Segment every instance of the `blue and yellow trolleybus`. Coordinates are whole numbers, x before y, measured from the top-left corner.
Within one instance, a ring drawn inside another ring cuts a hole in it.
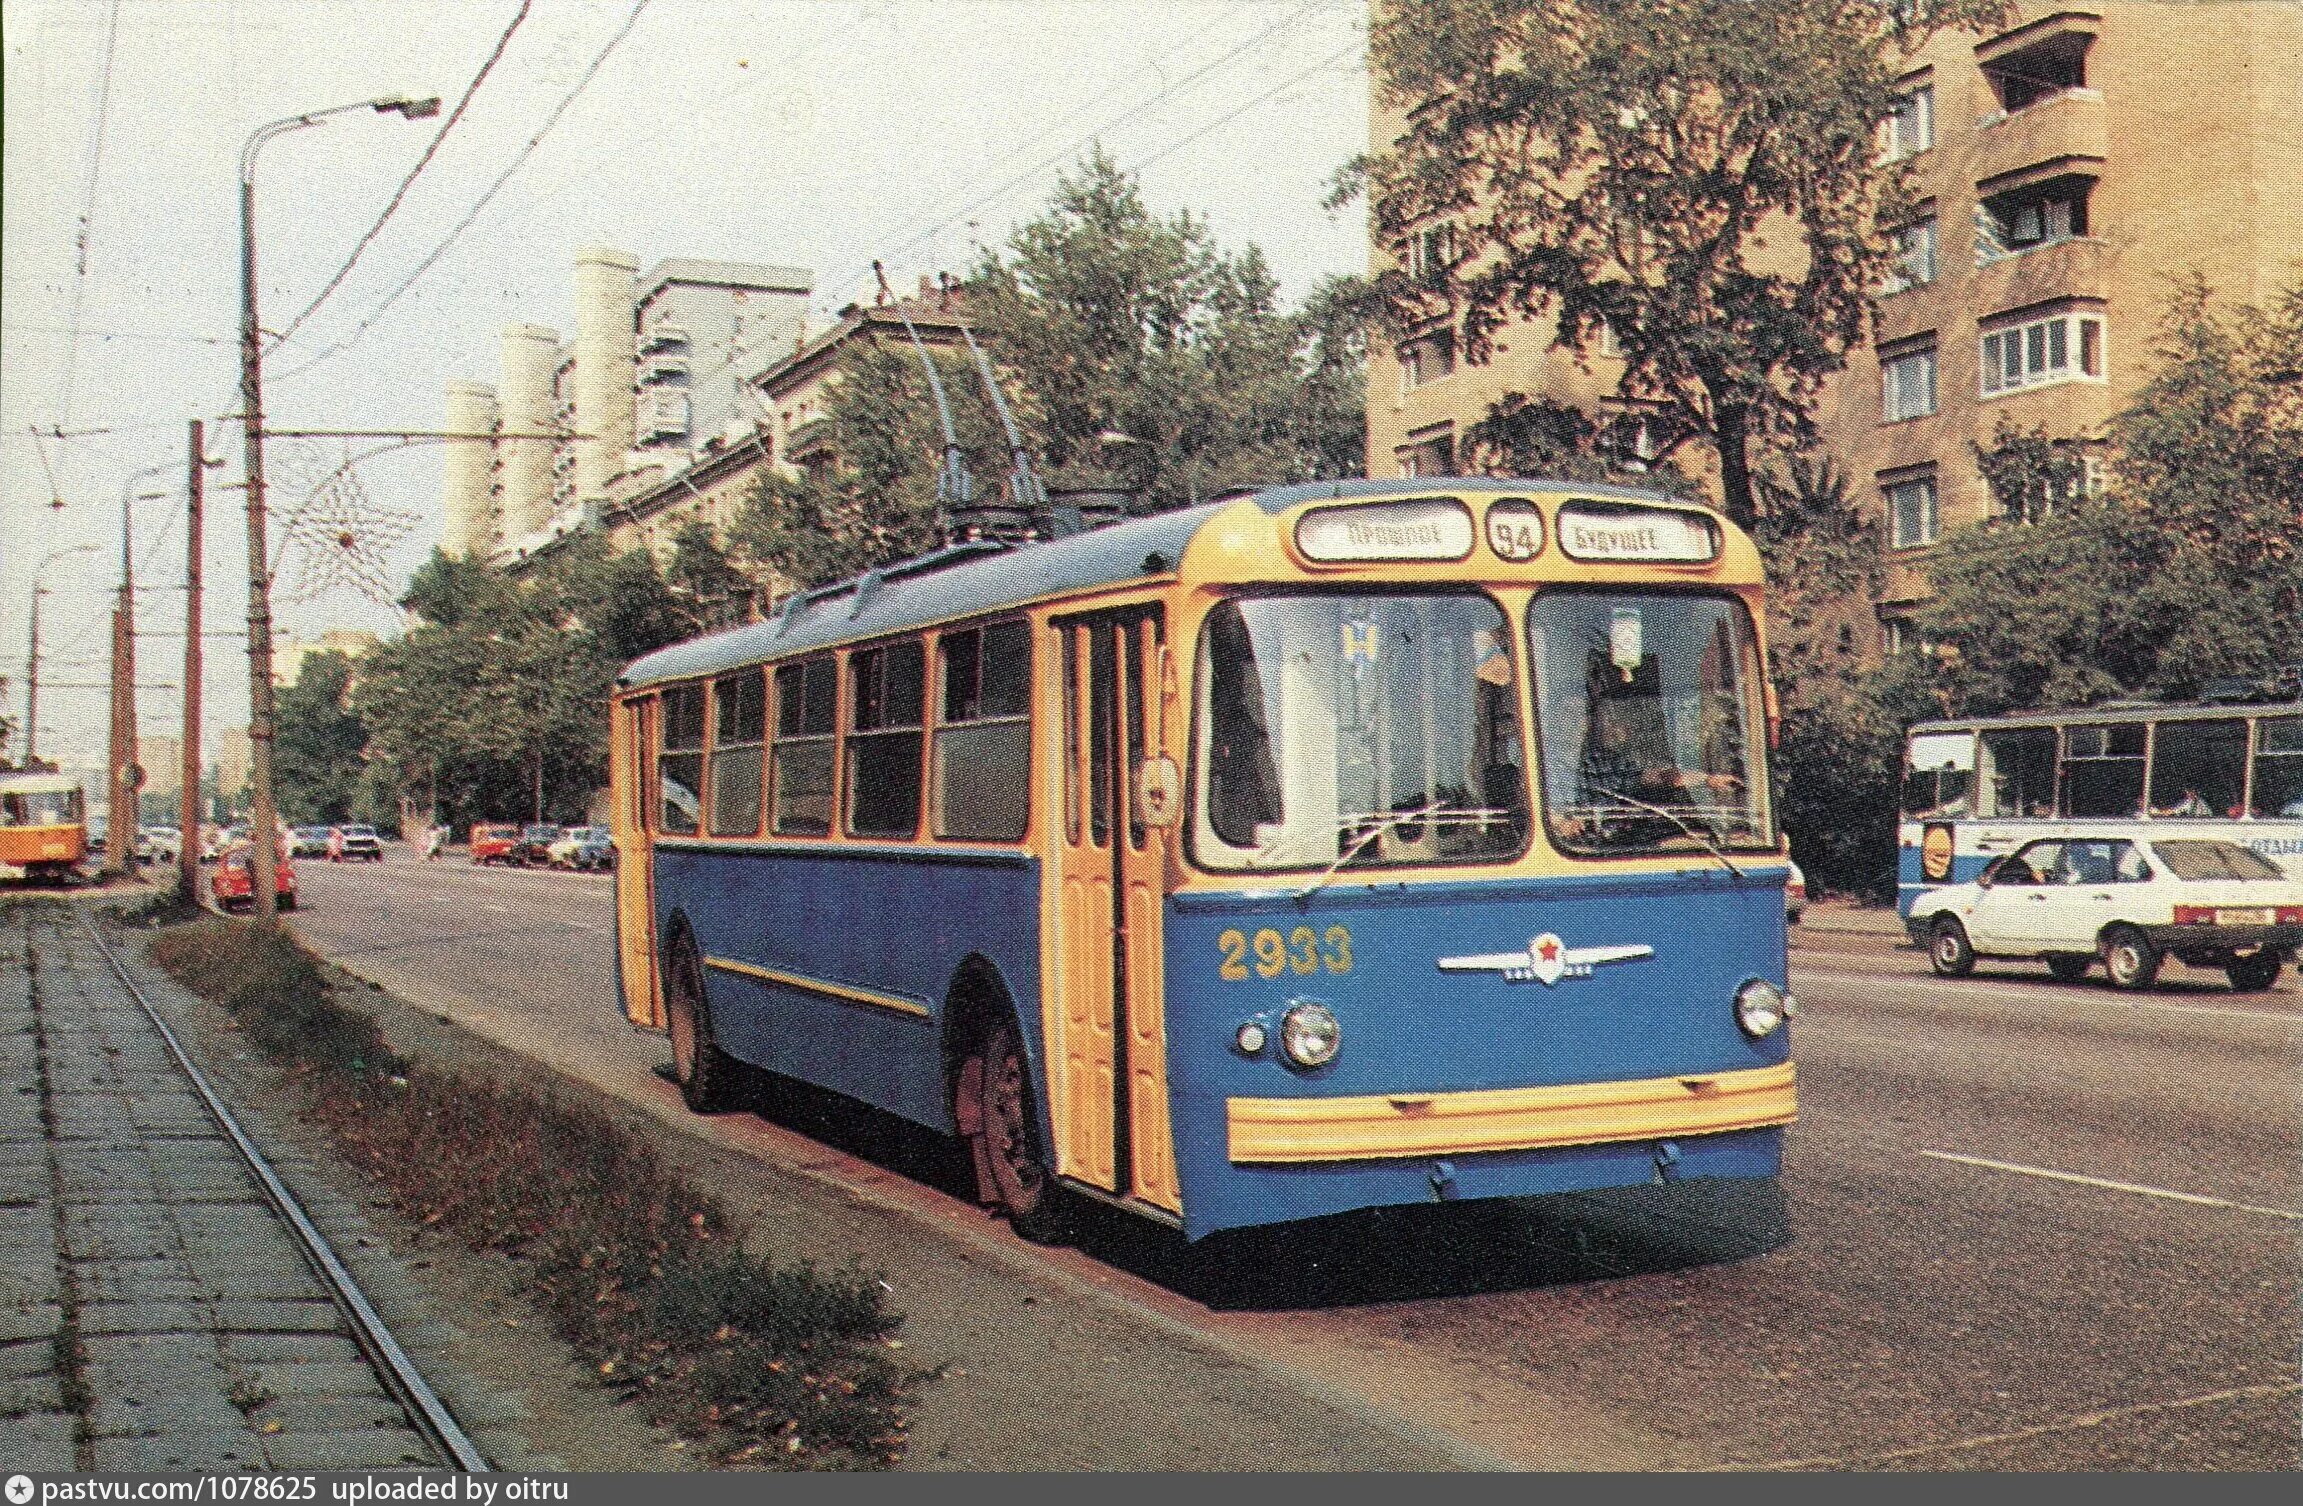
[[[1030,1238],[1052,1235],[1069,1198],[1097,1198],[1180,1228],[1189,1237],[1359,1208],[1776,1173],[1796,1094],[1786,1035],[1785,855],[1769,798],[1760,561],[1750,541],[1707,510],[1640,492],[1548,482],[1425,480],[1291,486],[1018,546],[975,541],[793,598],[770,620],[661,650],[628,667],[612,703],[613,820],[622,998],[634,1024],[669,1031],[675,1075],[693,1108],[721,1106],[740,1063],[822,1086],[967,1141],[983,1196]]]

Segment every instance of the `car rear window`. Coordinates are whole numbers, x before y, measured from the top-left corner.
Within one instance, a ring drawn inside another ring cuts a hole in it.
[[[2215,840],[2176,840],[2153,843],[2159,857],[2179,878],[2189,880],[2222,879],[2277,881],[2286,877],[2281,869],[2260,855],[2235,843]]]

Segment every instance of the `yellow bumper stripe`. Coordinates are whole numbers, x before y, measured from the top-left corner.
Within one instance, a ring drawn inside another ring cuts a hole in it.
[[[921,1018],[932,1017],[931,1008],[918,1001],[718,957],[706,957],[705,962],[708,967],[852,1003],[884,1009]]]
[[[1432,1094],[1280,1099],[1234,1098],[1227,1101],[1229,1159],[1236,1163],[1297,1163],[1475,1153],[1716,1133],[1790,1123],[1796,1116],[1795,1067],[1789,1062],[1771,1067],[1640,1080]]]

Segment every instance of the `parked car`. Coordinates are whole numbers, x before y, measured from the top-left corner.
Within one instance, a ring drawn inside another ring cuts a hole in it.
[[[380,837],[372,826],[361,824],[347,824],[331,829],[326,844],[327,855],[332,862],[355,861],[381,861],[383,856]]]
[[[550,844],[559,838],[564,829],[555,824],[535,823],[523,827],[510,856],[510,860],[525,866],[548,866]]]
[[[253,907],[253,889],[252,848],[245,843],[225,849],[211,872],[211,892],[218,908],[228,910]],[[285,911],[297,908],[296,884],[291,860],[283,854],[275,863],[277,908]]]
[[[476,824],[471,828],[470,845],[471,861],[479,865],[511,861],[511,854],[520,839],[521,831],[518,826],[506,824]]]
[[[2303,941],[2303,885],[2264,857],[2229,840],[2201,837],[2138,838],[2109,832],[2081,833],[2034,840],[1995,861],[1973,882],[1922,891],[1905,923],[1940,975],[1963,976],[1980,957],[2041,959],[2062,982],[2080,981],[2099,960],[2115,987],[2148,989],[2169,955],[2193,967],[2222,969],[2236,991],[2268,989]]]
[[[85,844],[86,852],[95,853],[106,851],[108,836],[108,816],[101,814],[92,814],[87,817]]]
[[[154,864],[171,864],[176,861],[181,845],[181,836],[177,827],[164,825],[140,827],[138,845],[138,861]]]
[[[1791,924],[1799,924],[1808,902],[1808,893],[1803,871],[1796,862],[1787,860],[1789,871],[1785,889],[1786,921]]]
[[[580,871],[607,870],[613,867],[614,855],[607,827],[594,826],[567,827],[558,839],[548,845],[547,853],[550,866]]]
[[[290,850],[294,857],[312,857],[325,856],[328,852],[331,828],[324,825],[301,825],[290,828]]]

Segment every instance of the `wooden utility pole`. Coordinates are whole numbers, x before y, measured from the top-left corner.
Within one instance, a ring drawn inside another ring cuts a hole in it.
[[[188,904],[196,901],[201,817],[200,786],[202,701],[202,635],[203,502],[205,461],[203,421],[196,418],[189,421],[187,484],[187,610],[184,666],[181,777],[177,887],[179,900]]]

